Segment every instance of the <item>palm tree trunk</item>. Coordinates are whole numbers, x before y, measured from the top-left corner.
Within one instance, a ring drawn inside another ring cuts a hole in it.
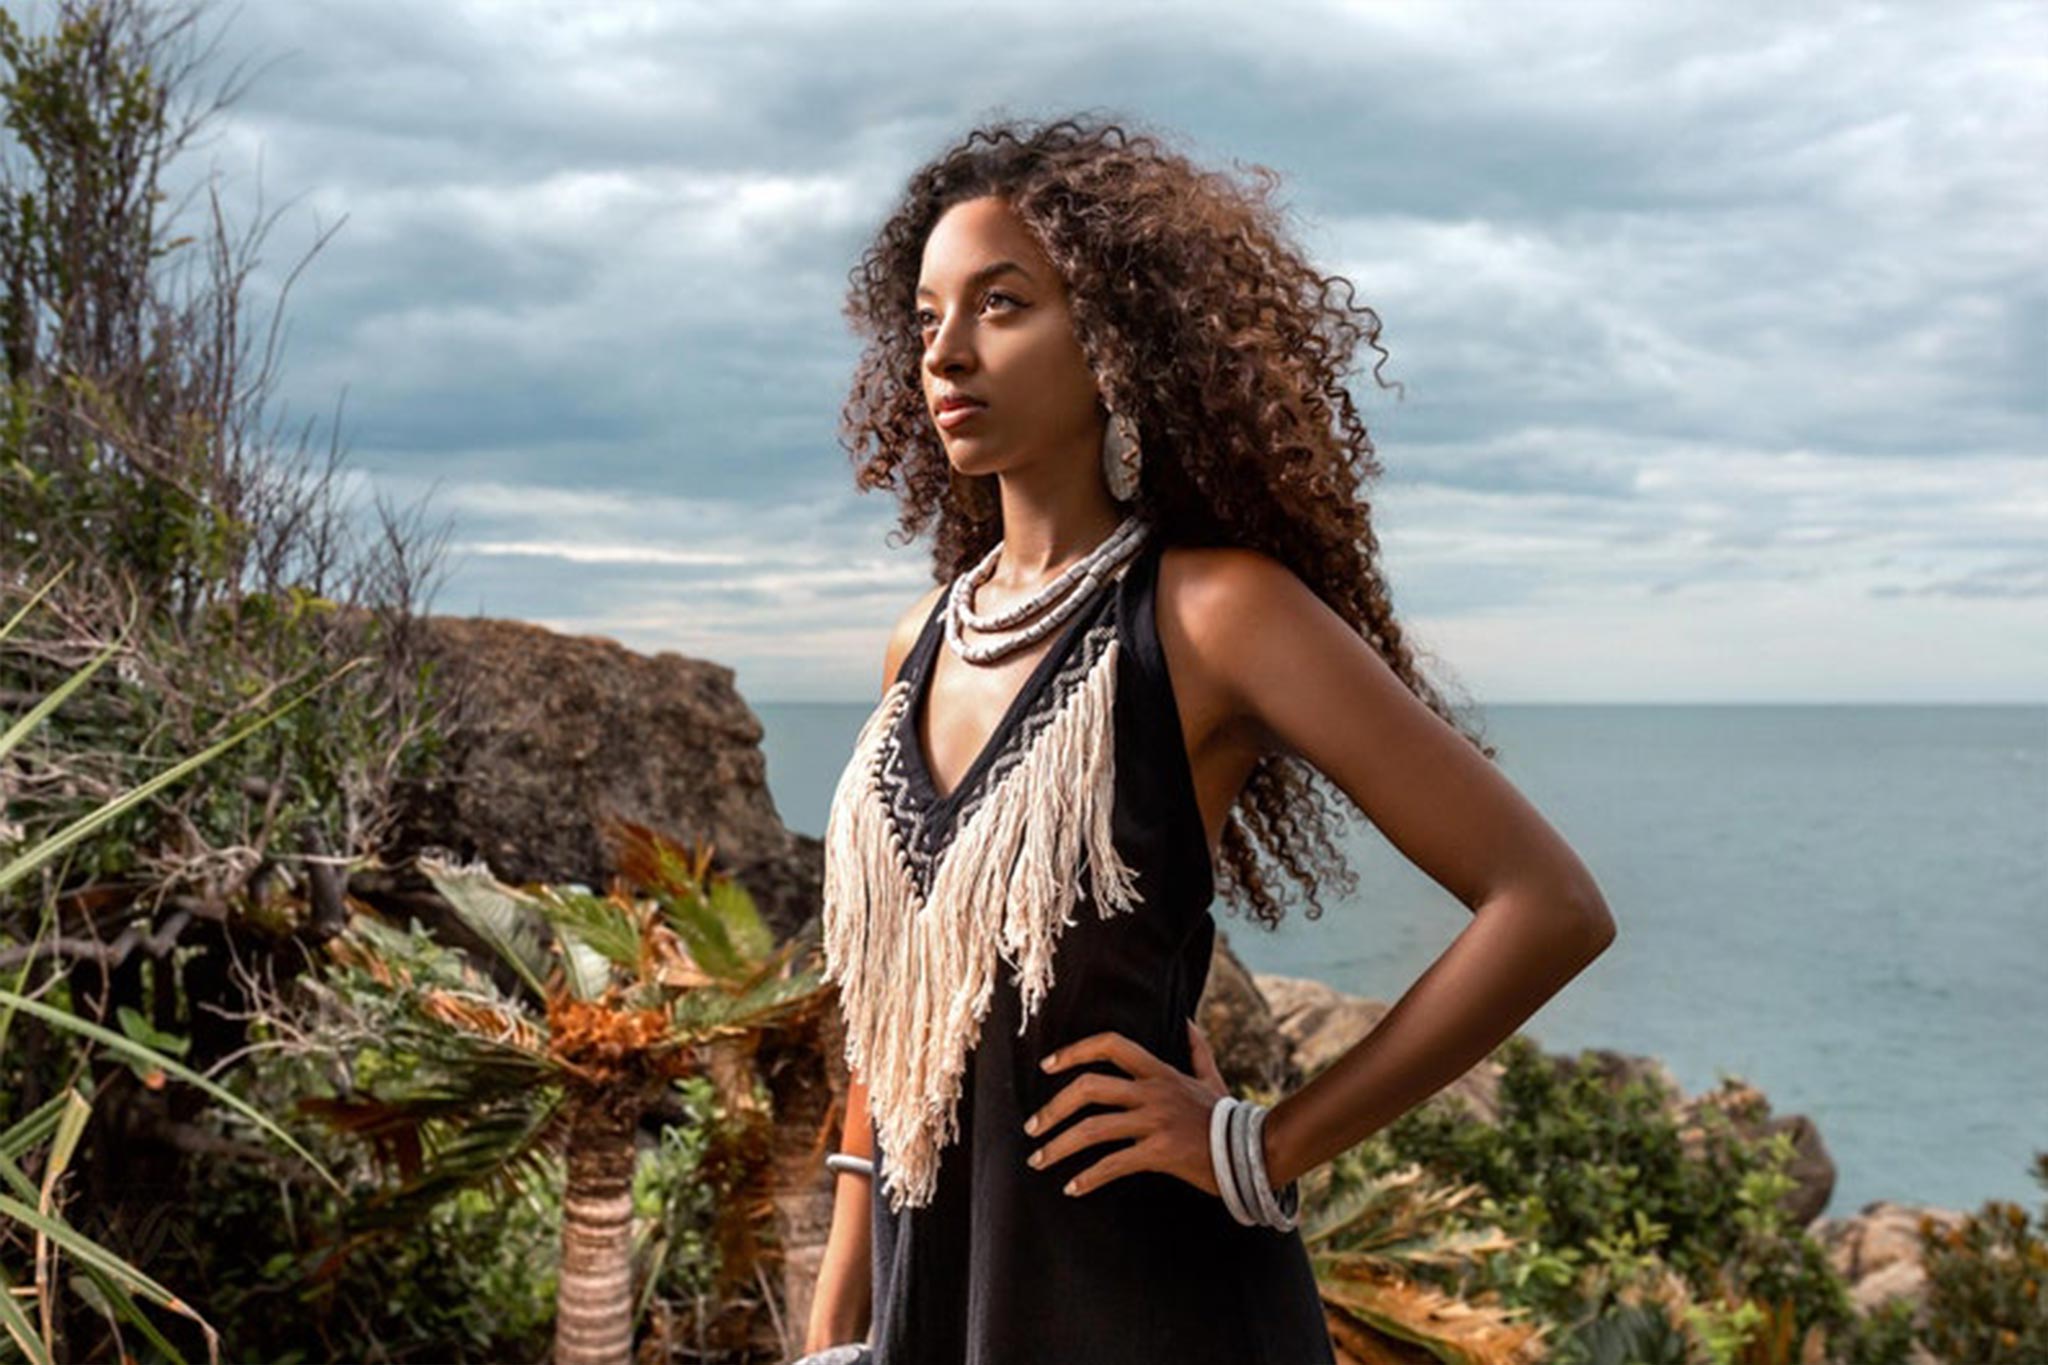
[[[800,1354],[831,1228],[839,1178],[824,1169],[823,1155],[840,1147],[847,1092],[843,1026],[837,1008],[830,1008],[763,1041],[756,1065],[770,1093],[773,1124],[767,1178],[774,1217],[775,1244],[781,1252],[780,1287],[783,1305],[782,1324],[789,1339],[778,1343],[783,1357]]]
[[[568,1137],[554,1365],[630,1365],[632,1341],[632,1179],[635,1157],[633,1117],[614,1112],[601,1102],[575,1102]]]

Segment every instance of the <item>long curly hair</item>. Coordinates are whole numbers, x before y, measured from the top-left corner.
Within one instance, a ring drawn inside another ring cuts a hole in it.
[[[996,475],[964,476],[953,469],[929,418],[921,381],[924,344],[913,315],[925,239],[945,210],[965,200],[997,195],[1022,221],[1065,280],[1078,341],[1113,410],[1134,418],[1145,456],[1134,508],[1167,544],[1248,546],[1284,564],[1363,636],[1414,693],[1491,760],[1497,752],[1425,677],[1394,613],[1363,486],[1383,471],[1345,382],[1361,339],[1378,354],[1371,376],[1384,389],[1380,319],[1343,276],[1322,276],[1308,263],[1271,198],[1280,176],[1255,163],[1248,183],[1198,166],[1160,136],[1085,116],[1036,123],[1006,118],[976,129],[913,174],[903,196],[852,270],[844,314],[865,343],[842,415],[841,439],[855,462],[857,488],[897,491],[901,518],[891,543],[908,544],[933,524],[934,581],[951,582],[1003,537]],[[1357,807],[1310,763],[1276,752],[1256,764],[1226,821],[1217,855],[1217,894],[1276,928],[1284,914],[1259,865],[1261,852],[1303,889],[1314,920],[1325,878],[1353,894],[1357,883],[1331,836],[1330,815]]]

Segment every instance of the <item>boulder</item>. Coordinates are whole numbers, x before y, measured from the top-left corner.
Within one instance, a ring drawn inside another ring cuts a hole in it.
[[[786,830],[768,790],[760,721],[737,692],[731,668],[671,652],[643,656],[606,637],[564,635],[516,620],[436,616],[419,619],[425,650],[450,686],[452,739],[435,776],[404,784],[386,854],[395,862],[432,845],[485,861],[503,880],[577,881],[600,888],[615,871],[599,825],[613,812],[693,844],[709,841],[716,868],[731,874],[753,894],[771,928],[785,938],[816,914],[822,871],[821,841]]]
[[[1946,1232],[1965,1220],[1960,1212],[1929,1206],[1879,1200],[1868,1203],[1854,1216],[1818,1219],[1809,1229],[1824,1248],[1832,1266],[1849,1282],[1852,1304],[1865,1314],[1892,1298],[1903,1297],[1918,1306],[1925,1298],[1926,1279],[1920,1256],[1918,1226],[1924,1216]]]

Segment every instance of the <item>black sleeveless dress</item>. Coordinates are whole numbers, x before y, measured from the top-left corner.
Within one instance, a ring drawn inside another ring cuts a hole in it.
[[[1098,1142],[1040,1170],[1026,1165],[1027,1154],[1105,1106],[1085,1105],[1055,1131],[1027,1136],[1022,1121],[1086,1073],[1128,1074],[1107,1061],[1042,1072],[1043,1055],[1098,1032],[1118,1031],[1182,1072],[1194,1070],[1186,1026],[1205,987],[1214,937],[1214,878],[1171,683],[1156,631],[1155,594],[1162,543],[1155,537],[1064,624],[954,792],[939,797],[923,759],[919,723],[943,630],[943,593],[901,668],[909,698],[881,740],[880,780],[914,865],[941,857],[954,829],[1111,638],[1117,640],[1112,836],[1143,897],[1138,909],[1102,918],[1086,888],[1057,940],[1053,984],[1020,1034],[1019,990],[1007,969],[998,978],[958,1096],[958,1139],[943,1150],[930,1203],[894,1211],[877,1184],[872,1206],[872,1344],[877,1365],[1328,1365],[1335,1360],[1309,1259],[1299,1233],[1238,1224],[1220,1198],[1165,1172],[1139,1171],[1070,1197],[1064,1183],[1132,1140]],[[877,1129],[873,1151],[879,1173],[889,1160]]]

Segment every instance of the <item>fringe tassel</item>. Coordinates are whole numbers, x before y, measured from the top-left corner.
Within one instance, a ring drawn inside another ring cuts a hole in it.
[[[920,899],[880,784],[888,739],[910,696],[910,679],[898,680],[860,732],[828,817],[823,898],[825,978],[840,983],[850,1065],[867,1083],[870,1109],[885,1153],[883,1167],[892,1209],[930,1203],[940,1154],[958,1136],[957,1103],[966,1062],[991,1002],[997,953],[1013,964],[1027,1023],[1053,984],[1053,953],[1081,892],[1080,858],[1085,852],[1100,916],[1133,909],[1143,898],[1113,843],[1114,746],[1113,713],[1119,642],[1112,636],[1082,682],[1059,700],[1053,718],[968,816],[940,857],[927,900]]]

